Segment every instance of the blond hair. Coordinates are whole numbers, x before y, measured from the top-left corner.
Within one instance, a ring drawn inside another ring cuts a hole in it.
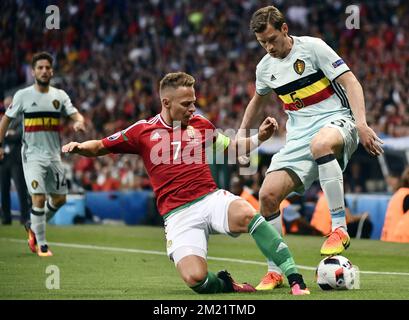
[[[169,73],[167,74],[161,79],[159,87],[160,92],[167,88],[177,89],[179,87],[192,87],[195,83],[195,79],[190,75],[186,73],[182,72],[176,72],[174,73]]]

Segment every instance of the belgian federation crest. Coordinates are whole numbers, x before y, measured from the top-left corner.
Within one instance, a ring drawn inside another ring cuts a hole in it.
[[[52,103],[55,109],[58,110],[60,106],[60,101],[56,100],[53,100]]]
[[[37,188],[39,184],[36,180],[33,180],[31,183],[31,185],[33,189],[37,189]]]
[[[300,75],[304,72],[305,68],[305,62],[303,60],[297,59],[294,64],[293,66],[296,73]]]

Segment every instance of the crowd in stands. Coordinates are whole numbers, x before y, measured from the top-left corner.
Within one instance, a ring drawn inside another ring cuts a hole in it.
[[[159,112],[158,82],[168,72],[182,70],[191,74],[196,78],[197,109],[219,128],[238,128],[246,106],[253,94],[256,64],[265,53],[249,29],[250,14],[262,6],[274,4],[286,14],[291,34],[321,37],[340,54],[357,76],[364,88],[368,122],[381,137],[409,136],[409,4],[406,0],[360,1],[360,29],[348,30],[345,26],[347,0],[318,1],[312,6],[308,0],[291,1],[221,0],[198,1],[180,0],[169,1],[161,0],[132,1],[128,0],[26,1],[2,0],[0,4],[0,111],[4,112],[5,106],[2,101],[17,88],[29,85],[33,82],[30,63],[33,53],[45,50],[55,55],[55,85],[68,93],[74,104],[86,116],[87,130],[86,135],[75,135],[66,122],[62,128],[62,142],[105,137],[141,119],[153,116]],[[108,190],[149,188],[149,181],[144,172],[142,163],[133,156],[110,156],[92,160],[73,156],[65,159],[72,172],[72,190]],[[46,7],[51,4],[58,5],[60,12],[60,29],[49,30],[45,27]],[[286,116],[277,100],[272,100],[272,104],[264,113],[276,117],[280,125],[279,135],[284,135]],[[255,190],[262,178],[253,180]]]

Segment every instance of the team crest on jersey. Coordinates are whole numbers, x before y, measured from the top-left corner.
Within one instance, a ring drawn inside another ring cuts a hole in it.
[[[60,101],[56,100],[53,100],[52,103],[55,109],[58,110],[60,106]]]
[[[190,139],[194,139],[195,137],[195,131],[193,127],[191,126],[187,126],[187,134]]]
[[[303,60],[297,59],[294,64],[293,66],[296,73],[300,75],[304,72],[305,68],[305,62]]]
[[[39,185],[38,181],[34,180],[31,182],[31,185],[33,189],[37,189],[38,185]]]

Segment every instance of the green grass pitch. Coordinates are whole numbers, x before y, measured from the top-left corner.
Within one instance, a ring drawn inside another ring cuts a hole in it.
[[[289,294],[288,284],[271,292],[259,292],[251,294],[233,294],[199,295],[187,288],[179,277],[173,264],[165,254],[164,230],[159,227],[97,226],[89,225],[66,227],[47,226],[47,238],[54,253],[53,257],[41,258],[30,252],[26,244],[24,228],[16,224],[12,226],[0,227],[0,299],[114,299],[213,300],[220,299],[227,300],[244,299],[248,300],[283,299],[330,300],[381,299],[409,299],[409,244],[384,243],[372,240],[352,240],[351,247],[343,254],[361,269],[361,290],[323,292],[315,283],[314,270],[321,258],[318,252],[324,238],[303,236],[285,236],[286,240],[304,277],[311,292],[310,296],[294,297]],[[216,272],[222,269],[227,269],[237,281],[256,284],[266,271],[266,265],[252,238],[247,234],[235,239],[220,235],[211,235],[209,245],[209,270]],[[60,289],[46,289],[47,275],[46,270],[49,265],[58,266],[60,273]]]

